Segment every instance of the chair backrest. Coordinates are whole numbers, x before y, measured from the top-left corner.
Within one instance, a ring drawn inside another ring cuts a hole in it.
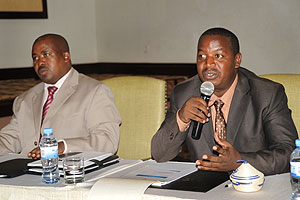
[[[284,86],[288,99],[288,105],[292,112],[292,117],[297,129],[299,137],[300,139],[300,106],[299,102],[300,98],[300,74],[264,74],[266,75],[261,75],[261,77],[269,79],[282,84]]]
[[[155,78],[139,76],[121,76],[101,81],[110,87],[115,97],[115,101],[117,108],[118,108],[122,118],[122,123],[120,129],[120,137],[119,146],[117,154],[120,158],[127,159],[135,159],[133,160],[151,158],[151,139],[160,126],[165,116],[166,108],[166,82]]]

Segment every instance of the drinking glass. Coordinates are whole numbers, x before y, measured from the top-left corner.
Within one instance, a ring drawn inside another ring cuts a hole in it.
[[[85,173],[84,172],[84,159],[83,157],[75,156],[71,156],[73,157],[68,157],[63,160],[63,164],[64,180],[66,184],[74,184],[84,182]]]

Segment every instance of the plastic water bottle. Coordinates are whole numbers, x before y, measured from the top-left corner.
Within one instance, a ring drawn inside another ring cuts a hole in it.
[[[43,166],[42,173],[42,181],[45,183],[49,184],[53,184],[58,182],[60,177],[59,175],[58,162],[58,145],[57,141],[54,137],[53,135],[52,128],[45,128],[43,133],[43,137],[41,139],[40,144],[41,156],[42,168]]]
[[[291,154],[290,158],[291,174],[291,181],[292,191],[292,195],[291,199],[294,200],[300,200],[300,139],[296,139],[295,144],[296,144],[296,148]]]

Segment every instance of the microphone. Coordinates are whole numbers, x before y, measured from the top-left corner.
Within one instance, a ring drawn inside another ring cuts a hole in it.
[[[201,84],[200,89],[201,96],[200,97],[206,101],[208,103],[210,98],[214,91],[214,85],[210,82],[206,81]],[[196,140],[199,140],[200,138],[203,125],[202,123],[192,120],[194,122],[193,127],[192,133],[191,137]]]

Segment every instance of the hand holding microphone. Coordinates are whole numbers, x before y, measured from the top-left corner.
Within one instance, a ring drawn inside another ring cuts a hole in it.
[[[210,97],[214,91],[214,87],[212,83],[208,82],[205,82],[201,84],[200,90],[201,96],[199,97],[194,96],[188,99],[184,104],[181,109],[180,109],[178,114],[181,121],[185,123],[193,122],[193,126],[192,137],[195,139],[199,139],[201,134],[202,126],[203,125],[199,122],[205,123],[205,121],[210,115],[209,111],[207,108],[207,101],[208,103]]]
[[[208,103],[210,98],[214,91],[214,85],[210,82],[207,81],[207,82],[202,83],[200,89],[201,96],[199,96],[207,102],[205,103]],[[203,125],[202,123],[193,120],[194,122],[192,133],[191,137],[196,140],[200,139],[202,129]]]

